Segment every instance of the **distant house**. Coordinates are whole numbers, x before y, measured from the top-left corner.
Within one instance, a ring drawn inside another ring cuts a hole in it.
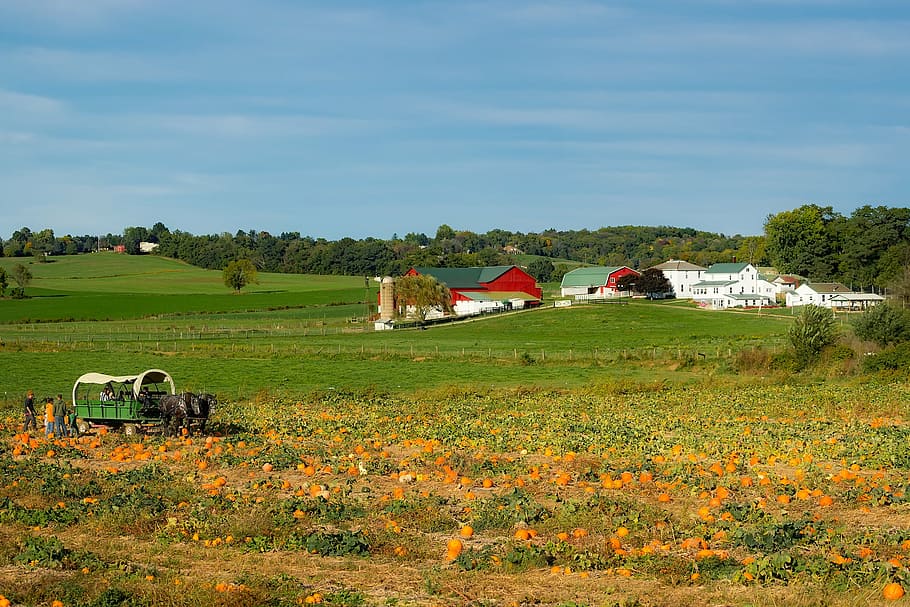
[[[117,244],[119,245],[114,245],[113,250],[117,253],[126,253],[126,246],[122,244]]]
[[[795,291],[801,283],[800,277],[789,275],[780,275],[775,278],[771,282],[777,286],[779,292],[785,292],[789,290]]]
[[[585,299],[591,297],[600,297],[604,298],[619,295],[618,282],[622,277],[630,275],[639,276],[638,272],[626,266],[613,267],[599,266],[578,268],[566,273],[561,281],[561,296],[573,296],[577,299]]]
[[[413,267],[404,275],[428,275],[447,286],[453,296],[451,301],[457,315],[462,316],[473,315],[491,311],[497,311],[535,306],[541,303],[543,291],[538,285],[535,278],[517,266],[488,266],[486,267],[452,268]]]
[[[806,305],[813,305],[835,309],[860,310],[876,305],[884,300],[883,296],[872,293],[856,293],[841,283],[834,282],[830,283],[803,283],[794,291],[786,294],[786,305],[790,307]]]
[[[139,252],[146,254],[154,252],[159,246],[159,244],[151,242],[141,241],[139,244]]]
[[[731,307],[755,307],[775,304],[776,286],[763,277],[751,263],[718,263],[711,266],[703,273],[701,281],[692,285],[693,300],[705,307],[720,309]]]
[[[684,261],[671,259],[666,262],[657,265],[650,269],[659,269],[672,286],[674,293],[677,298],[693,298],[692,286],[701,281],[706,268]]]

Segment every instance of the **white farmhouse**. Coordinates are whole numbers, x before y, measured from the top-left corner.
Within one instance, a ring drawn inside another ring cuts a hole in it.
[[[671,259],[666,262],[657,265],[650,269],[659,269],[672,286],[675,297],[691,299],[693,297],[692,286],[701,281],[706,268],[684,261]]]
[[[692,285],[693,300],[702,306],[717,309],[732,307],[753,307],[773,305],[776,286],[764,278],[751,263],[718,263],[711,266],[703,273],[701,281]]]
[[[813,305],[835,309],[850,310],[862,310],[882,302],[886,298],[874,293],[856,293],[841,283],[805,283],[799,286],[795,291],[786,294],[786,305],[789,307],[807,305]]]
[[[803,283],[794,291],[786,293],[786,306],[789,307],[807,305],[813,305],[830,308],[833,307],[832,300],[833,296],[838,295],[852,293],[851,289],[840,283]]]

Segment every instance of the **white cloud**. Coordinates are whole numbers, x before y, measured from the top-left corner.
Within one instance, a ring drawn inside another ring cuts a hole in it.
[[[54,98],[9,90],[0,89],[0,113],[11,113],[49,116],[57,116],[63,113],[67,107],[65,103]]]

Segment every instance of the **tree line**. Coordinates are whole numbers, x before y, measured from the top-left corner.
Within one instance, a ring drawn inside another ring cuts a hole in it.
[[[122,245],[127,253],[138,254],[140,241],[158,243],[157,254],[178,259],[203,268],[222,270],[232,261],[248,258],[258,271],[334,275],[401,275],[414,266],[461,267],[514,264],[524,260],[531,273],[542,282],[559,280],[566,271],[580,264],[630,267],[640,271],[670,259],[679,259],[706,267],[719,262],[739,261],[776,268],[780,273],[795,274],[814,281],[840,281],[856,289],[883,288],[902,277],[910,265],[910,209],[864,206],[845,217],[831,208],[812,204],[768,216],[762,236],[723,235],[691,228],[635,226],[604,227],[594,230],[548,230],[526,233],[495,229],[482,234],[441,225],[433,236],[411,232],[402,237],[327,240],[286,231],[278,235],[251,229],[229,233],[201,235],[170,229],[160,222],[151,227],[129,226],[119,235],[57,237],[49,228],[34,232],[26,228],[15,231],[9,240],[0,241],[3,255],[12,257],[78,254]]]
[[[123,245],[127,254],[139,254],[139,242],[158,243],[156,254],[174,258],[208,269],[222,269],[236,259],[250,259],[259,271],[335,275],[401,275],[413,266],[462,267],[515,264],[525,255],[534,256],[535,276],[541,281],[558,280],[564,272],[578,264],[627,266],[643,269],[671,258],[682,259],[703,265],[745,257],[757,264],[761,237],[729,236],[687,228],[630,226],[606,227],[595,230],[548,230],[538,233],[523,233],[497,229],[482,233],[454,229],[442,224],[432,237],[422,233],[409,233],[402,237],[329,240],[288,232],[277,235],[255,230],[203,235],[169,229],[159,222],[151,228],[128,226],[121,235],[56,237],[51,229],[35,232],[23,227],[2,243],[2,254],[12,257],[78,254]]]

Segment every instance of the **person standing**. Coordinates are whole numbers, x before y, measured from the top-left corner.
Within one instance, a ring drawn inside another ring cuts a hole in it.
[[[48,438],[54,433],[54,403],[52,397],[47,397],[45,403],[45,437]]]
[[[79,430],[77,422],[77,414],[74,406],[68,408],[68,426],[69,436],[75,438],[79,438]]]
[[[56,437],[67,437],[68,433],[67,426],[67,406],[60,393],[59,392],[53,408],[54,422],[54,433]]]
[[[24,419],[23,432],[27,432],[31,426],[33,430],[37,431],[36,413],[34,399],[34,394],[32,390],[29,390],[23,404],[24,408]]]

